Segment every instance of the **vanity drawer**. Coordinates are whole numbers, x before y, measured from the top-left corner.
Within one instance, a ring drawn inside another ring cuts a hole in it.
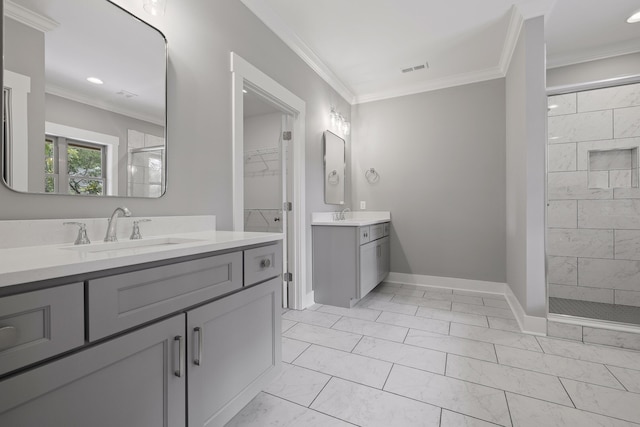
[[[385,236],[389,236],[390,232],[390,223],[388,222],[383,224],[383,235]]]
[[[84,295],[82,283],[75,283],[58,287],[0,298],[0,375],[66,351],[84,344]]]
[[[370,241],[376,240],[384,236],[384,224],[376,224],[370,226]]]
[[[244,282],[245,286],[249,286],[277,276],[282,273],[282,243],[251,249],[244,251]]]
[[[88,340],[93,341],[200,303],[242,287],[242,251],[215,256],[96,279],[88,281]]]
[[[359,230],[359,241],[360,245],[367,243],[371,240],[370,237],[370,228],[371,227],[368,226],[364,227],[360,227]]]

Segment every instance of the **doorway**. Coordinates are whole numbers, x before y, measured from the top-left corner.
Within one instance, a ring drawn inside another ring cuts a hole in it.
[[[624,324],[635,327],[640,326],[640,190],[639,173],[640,132],[636,124],[640,121],[640,83],[592,88],[574,88],[550,94],[548,101],[547,181],[547,256],[549,308],[550,315]]]
[[[258,94],[250,87],[245,87],[243,91],[244,108],[243,113],[244,180],[244,231],[255,232],[283,233],[283,272],[288,272],[289,257],[288,249],[291,245],[289,239],[291,235],[288,205],[290,198],[291,183],[290,164],[291,155],[290,138],[291,132],[289,126],[293,118],[284,111]],[[288,281],[286,275],[283,279],[283,307],[288,307]]]
[[[233,231],[263,231],[284,233],[283,248],[283,306],[296,309],[303,309],[305,292],[303,286],[307,279],[307,248],[304,194],[305,172],[305,103],[299,98],[236,54],[231,53],[231,68],[233,83],[232,103],[233,107]]]

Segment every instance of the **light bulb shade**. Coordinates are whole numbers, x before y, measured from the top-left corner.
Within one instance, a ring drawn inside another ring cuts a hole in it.
[[[166,0],[143,0],[143,7],[146,12],[154,16],[163,16],[165,12],[166,6]]]
[[[350,134],[351,125],[350,122],[346,121],[345,121],[342,128],[342,131],[345,136]]]
[[[335,129],[338,125],[339,119],[339,115],[332,109],[332,110],[330,114],[330,121],[332,129]]]

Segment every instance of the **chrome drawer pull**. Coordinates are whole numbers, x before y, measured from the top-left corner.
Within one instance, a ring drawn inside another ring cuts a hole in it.
[[[262,268],[266,268],[270,267],[271,263],[270,259],[263,259],[262,261],[261,259],[260,266]]]
[[[202,362],[203,337],[202,330],[200,327],[195,327],[194,330],[194,334],[198,334],[198,338],[196,341],[194,338],[194,342],[197,342],[198,347],[197,352],[196,351],[197,356],[194,360],[193,363],[198,366],[201,366]]]
[[[179,354],[178,359],[178,369],[174,371],[174,375],[177,377],[182,377],[182,371],[184,355],[183,337],[181,336],[178,336],[174,337],[174,345],[177,340],[179,348],[178,353]]]
[[[10,348],[17,343],[17,329],[13,326],[5,326],[0,328],[0,349]]]

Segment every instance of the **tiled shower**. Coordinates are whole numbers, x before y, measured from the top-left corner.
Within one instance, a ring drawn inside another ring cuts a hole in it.
[[[547,212],[547,257],[550,312],[640,324],[640,202],[639,173],[640,119],[640,83],[557,95],[548,97]]]

